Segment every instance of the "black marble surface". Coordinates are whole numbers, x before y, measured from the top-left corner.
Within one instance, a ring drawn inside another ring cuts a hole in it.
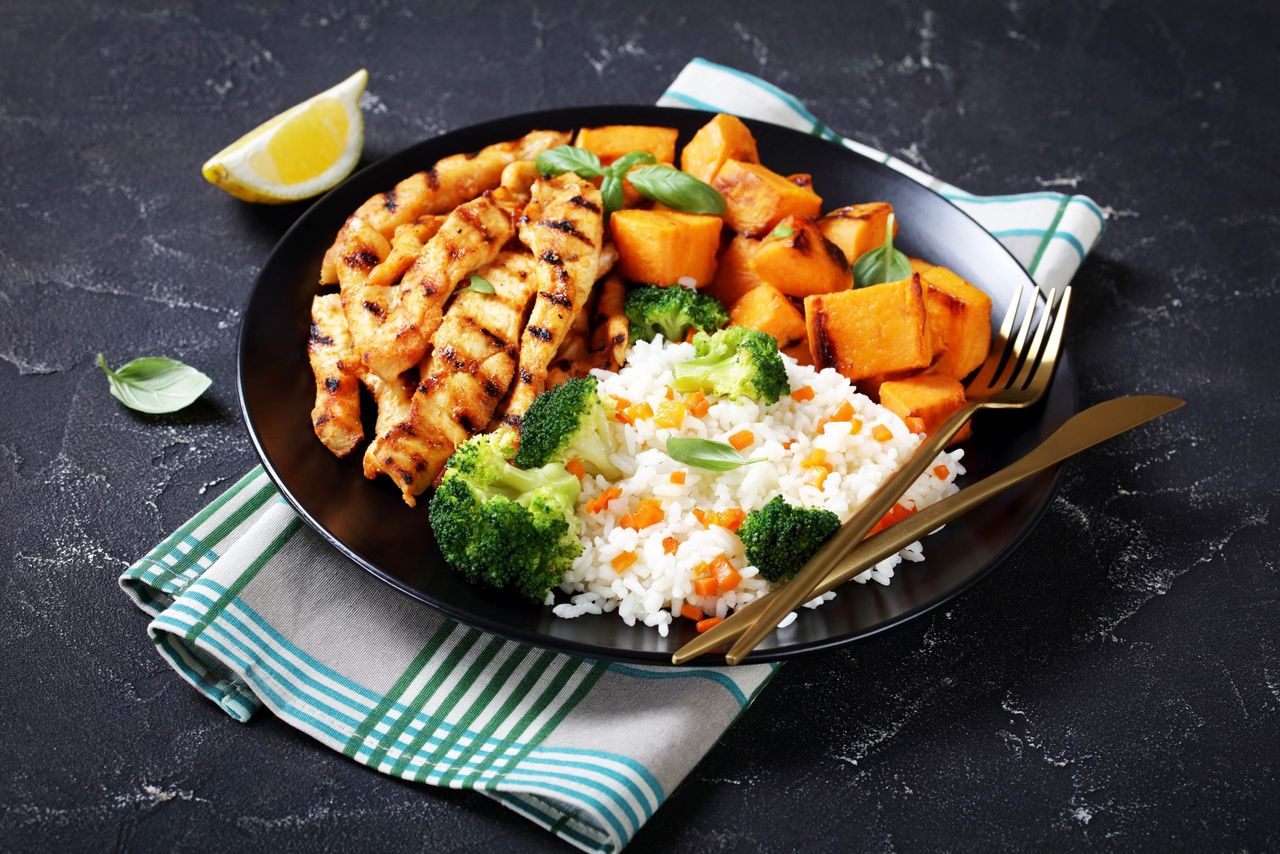
[[[1079,274],[1069,339],[1086,403],[1133,391],[1185,395],[1186,410],[1070,463],[1051,513],[1010,562],[951,607],[842,651],[791,663],[634,841],[634,850],[951,849],[1273,850],[1280,846],[1280,634],[1275,525],[1280,228],[1277,7],[1262,3],[834,3],[803,10],[789,3],[410,3],[143,4],[7,1],[0,46],[0,664],[0,849],[562,850],[562,843],[482,797],[394,783],[334,754],[268,717],[238,726],[180,681],[154,653],[139,615],[114,586],[119,571],[254,462],[233,398],[233,348],[240,308],[259,265],[300,208],[247,207],[202,183],[201,159],[266,117],[367,65],[367,160],[448,128],[516,111],[590,102],[652,102],[687,59],[697,54],[760,74],[808,101],[829,124],[978,193],[1079,189],[1107,205],[1113,221],[1100,249]],[[200,405],[172,417],[138,417],[115,404],[92,360],[100,350],[115,362],[150,353],[178,354],[216,381]]]

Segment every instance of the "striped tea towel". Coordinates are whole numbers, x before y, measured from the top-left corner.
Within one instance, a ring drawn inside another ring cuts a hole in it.
[[[442,786],[477,789],[586,851],[620,851],[765,685],[776,668],[764,664],[727,669],[645,667],[577,658],[511,642],[452,621],[360,571],[305,526],[258,467],[127,570],[119,580],[125,592],[153,618],[147,629],[159,652],[179,674],[236,720],[246,721],[264,705],[284,721],[358,762],[398,777]],[[882,160],[946,194],[1004,240],[1042,284],[1064,285],[1102,232],[1103,218],[1096,205],[1084,197],[1045,193],[978,199],[826,129],[795,99],[760,79],[698,59],[685,68],[659,103],[721,110],[807,130]]]

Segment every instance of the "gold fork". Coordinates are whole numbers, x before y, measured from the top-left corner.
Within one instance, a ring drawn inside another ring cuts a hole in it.
[[[1058,359],[1071,293],[1068,285],[1055,306],[1056,289],[1050,290],[1032,337],[1028,340],[1038,303],[1039,289],[1032,289],[1015,339],[1009,339],[1023,303],[1023,286],[1019,284],[1001,323],[996,344],[977,374],[965,387],[966,404],[956,411],[895,470],[825,545],[808,562],[790,582],[764,597],[768,601],[753,614],[736,613],[699,639],[706,643],[712,631],[723,639],[740,630],[740,635],[725,657],[730,666],[740,663],[789,613],[813,597],[820,583],[845,554],[863,540],[979,408],[1010,409],[1030,407],[1041,399],[1049,385]],[[744,631],[741,624],[755,616],[754,623]]]

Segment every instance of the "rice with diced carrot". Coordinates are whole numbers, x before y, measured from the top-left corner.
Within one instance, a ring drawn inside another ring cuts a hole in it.
[[[615,611],[627,624],[654,626],[664,637],[675,618],[722,617],[774,587],[748,563],[742,542],[731,529],[746,514],[781,494],[791,504],[828,509],[845,521],[920,441],[897,415],[855,391],[850,382],[832,369],[819,371],[783,356],[792,392],[773,405],[671,392],[674,364],[694,357],[692,344],[665,343],[660,338],[634,344],[620,373],[597,372],[601,393],[618,399],[619,420],[616,427],[620,448],[613,461],[628,475],[613,483],[600,476],[584,476],[578,507],[584,550],[560,585],[569,600],[553,606],[555,615],[566,618]],[[677,462],[666,454],[665,441],[672,435],[702,437],[731,443],[747,456],[766,460],[725,472],[708,471]],[[942,453],[899,503],[918,510],[955,491],[962,450]],[[888,584],[901,560],[923,561],[923,548],[917,541],[855,579]],[[807,604],[814,608],[834,592]]]

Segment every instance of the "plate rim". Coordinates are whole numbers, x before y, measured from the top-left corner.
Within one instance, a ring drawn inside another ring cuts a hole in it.
[[[613,103],[556,107],[502,116],[451,128],[392,151],[357,170],[307,206],[271,248],[242,305],[236,344],[236,391],[241,417],[258,461],[282,497],[308,526],[359,568],[401,593],[430,607],[453,620],[519,642],[582,657],[610,661],[673,667],[669,653],[646,650],[617,651],[566,638],[552,637],[461,610],[433,598],[377,566],[343,543],[311,514],[280,476],[259,436],[246,396],[246,361],[247,331],[254,301],[264,289],[264,278],[271,260],[329,197],[413,148],[454,133],[480,132],[490,126],[534,120],[550,113],[636,110],[717,115],[709,110],[648,104]],[[929,600],[868,628],[753,652],[743,663],[750,664],[778,662],[844,646],[898,627],[962,595],[1002,565],[1039,526],[1061,487],[1062,467],[1060,463],[1015,489],[1023,489],[1048,480],[1043,501],[1017,533],[975,572],[955,586]],[[1011,250],[965,210],[933,188],[835,140],[823,140],[879,170],[885,170],[920,187],[976,225],[1013,261],[1023,278],[1023,285],[1030,284],[1041,303],[1046,295]],[[1052,383],[1069,380],[1069,406],[1074,412],[1079,410],[1079,384],[1068,349],[1064,346]],[[681,667],[724,666],[723,654],[709,653]],[[796,129],[748,117],[746,122],[756,122],[803,136],[812,136]]]

